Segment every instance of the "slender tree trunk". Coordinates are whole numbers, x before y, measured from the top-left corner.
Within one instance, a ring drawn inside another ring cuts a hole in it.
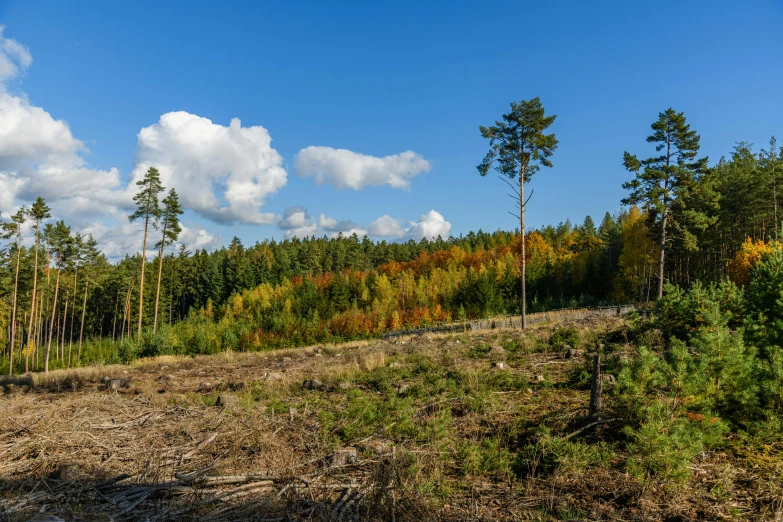
[[[78,345],[77,362],[81,364],[82,344],[84,327],[86,307],[87,296],[88,294],[89,280],[85,280],[85,287],[83,301],[82,313],[80,326],[79,341]]]
[[[664,213],[661,226],[659,245],[658,274],[658,287],[657,294],[658,298],[661,298],[663,294],[664,273],[666,229],[668,214]]]
[[[70,289],[66,287],[66,298],[64,311],[62,319],[62,326],[59,332],[61,340],[60,353],[60,360],[65,360],[65,344],[67,325],[67,320],[69,304],[70,296]]]
[[[59,288],[60,273],[60,269],[58,267],[55,289],[52,311],[52,315],[50,328],[48,336],[48,340],[47,347],[45,351],[44,359],[44,363],[45,373],[48,373],[49,369],[49,365],[50,353],[52,337],[54,329],[54,325],[56,313],[56,308],[58,296]]]
[[[16,333],[16,323],[17,301],[18,282],[19,276],[20,257],[21,251],[19,243],[17,240],[17,255],[13,295],[11,327],[10,338],[9,361],[9,375],[13,375],[13,356]]]
[[[523,168],[520,173],[519,185],[520,193],[520,223],[521,245],[521,325],[523,330],[527,328],[526,315],[526,272],[525,245],[526,241],[525,234],[525,221],[524,217],[525,205],[524,179],[525,169]]]
[[[37,331],[35,344],[36,348],[35,353],[35,365],[36,369],[40,369],[40,357],[41,347],[43,344],[44,329],[44,325],[43,300],[43,295],[39,299],[37,323],[36,329]]]
[[[115,309],[113,322],[112,337],[112,341],[116,341],[116,321],[118,313],[118,307],[120,291],[119,288],[119,284],[116,298],[115,303]]]
[[[155,333],[157,329],[159,302],[161,283],[162,276],[163,256],[163,252],[166,240],[166,231],[167,223],[164,219],[164,225],[163,227],[161,245],[159,255],[159,269],[158,274],[156,295],[155,308],[155,312],[153,326],[153,333]]]
[[[73,328],[75,317],[76,308],[78,268],[76,268],[74,274],[74,285],[73,289],[74,293],[74,302],[72,306],[71,319],[68,340],[68,351],[67,368],[70,369],[72,349],[73,335]]]
[[[40,223],[36,221],[35,232],[35,238],[36,236],[35,247],[34,276],[31,305],[30,324],[28,330],[28,340],[32,338],[34,328],[35,307],[37,284],[37,270],[38,260],[39,238],[39,233]],[[25,373],[29,372],[29,350],[26,350],[25,365]]]
[[[137,339],[141,339],[143,315],[144,278],[146,259],[146,247],[148,230],[149,220],[149,204],[145,219],[145,224],[143,240],[143,246],[141,256],[141,270],[139,298],[139,311],[138,326]]]

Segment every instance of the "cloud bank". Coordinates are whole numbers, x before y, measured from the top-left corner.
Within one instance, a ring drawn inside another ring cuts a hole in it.
[[[378,239],[409,240],[433,239],[438,237],[447,238],[451,229],[451,225],[438,211],[432,210],[420,216],[419,220],[407,222],[385,215],[372,222],[369,227],[365,228],[360,227],[350,220],[339,221],[321,214],[317,219],[311,218],[304,206],[295,206],[286,209],[283,216],[278,222],[278,228],[284,231],[287,237],[337,237],[340,233],[344,236],[349,236],[355,233],[360,237],[366,236]]]
[[[415,221],[406,221],[383,215],[364,228],[347,219],[339,220],[322,214],[312,218],[302,206],[287,207],[282,217],[262,211],[267,199],[288,184],[282,156],[273,148],[270,133],[262,126],[244,127],[236,117],[226,126],[186,111],[168,112],[138,133],[134,166],[125,182],[117,168],[97,169],[87,163],[84,156],[89,151],[83,142],[73,135],[67,123],[30,102],[23,93],[11,92],[8,85],[27,71],[33,62],[29,48],[3,35],[4,27],[0,25],[0,209],[6,217],[22,204],[41,196],[50,204],[55,219],[64,219],[77,231],[94,236],[107,256],[114,259],[139,251],[139,225],[127,223],[127,214],[134,208],[133,197],[137,189],[136,183],[152,165],[159,170],[164,186],[177,188],[183,208],[217,224],[274,224],[288,237],[356,235],[395,240],[447,237],[452,225],[433,209]],[[388,186],[395,189],[408,188],[415,176],[430,169],[432,165],[419,154],[409,151],[382,157],[370,156],[344,149],[310,146],[299,151],[293,161],[299,175],[336,188],[357,190],[370,186]],[[219,247],[222,237],[186,220],[179,241],[192,249]]]
[[[309,146],[299,151],[295,158],[295,168],[300,176],[313,178],[318,185],[329,184],[339,189],[351,189],[358,190],[368,186],[386,185],[397,189],[409,187],[412,179],[417,175],[430,169],[430,162],[424,159],[420,154],[410,151],[383,157],[370,156],[343,149],[319,146]]]

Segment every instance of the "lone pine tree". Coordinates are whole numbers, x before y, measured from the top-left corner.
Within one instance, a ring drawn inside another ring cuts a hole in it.
[[[623,164],[628,171],[634,174],[634,179],[623,184],[623,188],[630,190],[630,195],[622,200],[625,205],[642,204],[651,215],[658,232],[658,282],[657,297],[663,296],[665,255],[667,244],[667,228],[673,217],[672,211],[675,206],[686,207],[690,192],[707,168],[708,157],[696,159],[700,146],[700,136],[687,125],[685,115],[670,108],[660,113],[658,120],[651,125],[653,133],[647,137],[647,142],[656,144],[656,152],[663,152],[659,155],[641,160],[628,152],[624,152]],[[691,221],[702,221],[707,217],[696,210],[692,209],[685,214]],[[676,223],[678,230],[687,234],[687,222]]]
[[[158,198],[159,193],[165,190],[161,182],[158,170],[151,166],[142,179],[136,182],[140,189],[133,199],[137,206],[136,211],[128,216],[131,223],[143,218],[144,223],[143,240],[141,254],[141,268],[139,294],[139,312],[137,337],[141,338],[143,315],[144,281],[144,273],[145,269],[147,237],[150,224],[156,226],[161,214]]]
[[[512,188],[513,194],[508,194],[517,204],[519,214],[510,213],[520,220],[521,252],[521,290],[520,309],[522,321],[522,329],[526,328],[526,286],[525,233],[525,208],[527,203],[524,186],[542,166],[551,167],[552,163],[549,159],[559,143],[554,134],[545,133],[555,120],[557,115],[546,116],[541,100],[537,97],[529,101],[511,102],[511,112],[503,115],[502,120],[489,127],[479,126],[482,137],[490,140],[490,149],[477,169],[482,176],[486,176],[491,168],[497,171],[502,179]],[[508,181],[518,179],[518,188]]]
[[[164,254],[165,247],[176,242],[182,229],[179,222],[179,216],[183,213],[176,190],[172,188],[166,198],[163,199],[163,209],[161,213],[162,231],[162,236],[160,241],[155,245],[159,250],[159,266],[153,324],[153,333],[157,331],[158,313]]]

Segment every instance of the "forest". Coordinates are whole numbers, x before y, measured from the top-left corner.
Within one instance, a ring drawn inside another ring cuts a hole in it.
[[[266,240],[245,246],[237,236],[219,250],[191,250],[177,242],[181,210],[175,187],[164,187],[154,167],[138,184],[137,211],[128,217],[139,226],[139,253],[111,263],[100,251],[100,245],[53,218],[43,198],[11,215],[1,216],[5,242],[0,261],[0,370],[8,374],[117,362],[163,354],[209,354],[227,350],[250,351],[372,337],[391,330],[501,314],[520,314],[522,302],[528,312],[612,303],[654,304],[666,283],[686,289],[698,282],[706,285],[728,280],[740,288],[747,286],[755,262],[780,248],[777,179],[783,169],[783,151],[772,138],[764,149],[741,141],[716,162],[699,155],[699,135],[685,122],[685,116],[670,109],[659,114],[645,145],[643,133],[629,148],[662,154],[641,160],[627,152],[617,157],[630,172],[623,212],[533,229],[485,232],[413,242],[377,242],[354,235]],[[503,163],[505,123],[481,131],[494,147],[478,170],[485,176],[494,160],[501,160],[499,173],[513,179],[517,173],[523,197],[524,183],[558,146],[554,136],[542,134],[551,120],[540,125],[536,135],[552,138],[544,155],[540,144],[514,153],[529,153],[529,171]],[[506,123],[525,118],[545,121],[539,99],[512,105]]]

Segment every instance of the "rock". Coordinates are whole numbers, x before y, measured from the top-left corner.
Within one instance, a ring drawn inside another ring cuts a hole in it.
[[[402,367],[402,364],[398,362],[393,362],[389,363],[388,367],[392,369],[398,369]]]
[[[202,393],[211,391],[212,387],[211,383],[207,382],[204,382],[198,385],[197,391]]]
[[[228,394],[221,394],[216,398],[215,406],[225,408],[231,408],[239,406],[239,400],[236,396]]]
[[[613,385],[616,383],[616,379],[614,375],[610,374],[602,374],[601,376],[601,380],[604,385]]]
[[[164,374],[159,377],[158,380],[163,381],[173,380],[175,377],[171,374]]]
[[[290,357],[283,357],[282,360],[284,362],[288,362],[292,361],[292,358]]]
[[[354,463],[358,461],[358,450],[353,447],[348,447],[335,450],[332,456],[332,462],[331,462],[333,466],[342,466]]]
[[[561,345],[561,351],[566,352],[567,352],[573,349],[572,348],[569,344],[565,343]]]
[[[339,388],[345,390],[352,388],[352,384],[350,382],[342,381],[344,382],[340,382],[338,385]]]
[[[335,357],[340,357],[343,355],[340,353],[336,353],[332,356]]]
[[[534,391],[530,388],[527,388],[526,391],[528,394],[532,394],[533,392]]]
[[[572,349],[568,349],[566,352],[566,358],[579,358],[583,356],[583,352],[582,350]]]
[[[265,374],[265,379],[267,380],[274,381],[283,379],[283,375],[281,373],[275,372],[269,372]]]
[[[543,382],[545,381],[545,377],[544,376],[539,374],[540,375],[535,375],[533,380],[535,381],[533,382]]]
[[[50,478],[56,480],[70,481],[77,480],[79,476],[79,468],[77,464],[64,463],[59,465],[55,471],[50,474]]]
[[[396,393],[399,395],[403,395],[410,389],[410,385],[406,383],[400,383],[396,385]]]
[[[126,389],[130,387],[130,380],[123,378],[114,378],[104,377],[103,381],[105,390],[112,390],[116,391],[122,389]]]
[[[490,349],[488,353],[489,356],[494,358],[505,357],[506,353],[506,351],[503,347],[498,345],[493,345]]]
[[[302,384],[302,388],[309,390],[324,390],[326,387],[323,382],[316,379],[306,379]]]
[[[455,340],[456,345],[457,344],[461,344],[461,342],[458,338],[457,340]]]
[[[315,352],[314,357],[321,357],[322,359],[323,355],[320,353],[316,353]]]
[[[493,367],[497,369],[501,369],[501,370],[506,368],[506,366],[504,362],[494,362],[493,365]]]

